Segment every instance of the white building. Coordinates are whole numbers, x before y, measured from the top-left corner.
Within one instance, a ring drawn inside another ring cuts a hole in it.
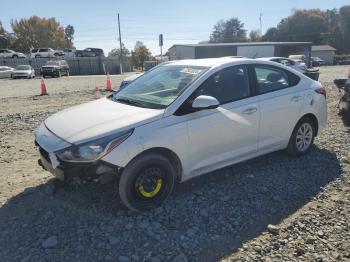
[[[335,53],[336,49],[329,45],[314,45],[316,46],[312,46],[312,57],[318,57],[325,61],[328,64],[333,64],[334,60]]]

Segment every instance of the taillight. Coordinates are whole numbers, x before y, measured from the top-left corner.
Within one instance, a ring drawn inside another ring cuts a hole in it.
[[[326,98],[326,89],[322,87],[323,88],[319,88],[315,89],[315,92],[322,95]]]

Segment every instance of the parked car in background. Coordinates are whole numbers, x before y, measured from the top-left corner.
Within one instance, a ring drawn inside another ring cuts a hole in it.
[[[350,55],[336,55],[334,58],[334,64],[339,65],[349,65],[350,63]]]
[[[76,50],[76,56],[79,57],[91,57],[104,56],[104,53],[102,49],[96,48],[87,48],[83,50]]]
[[[11,76],[12,79],[23,78],[25,78],[30,79],[35,77],[35,70],[29,65],[18,65],[12,73]]]
[[[301,73],[302,73],[307,76],[314,80],[318,81],[319,77],[319,69],[317,68],[307,68],[306,64],[303,62],[299,60],[293,60],[288,58],[280,57],[271,57],[269,58],[259,58],[259,60],[262,60],[276,62],[292,68]]]
[[[119,90],[123,89],[124,88],[133,81],[137,79],[138,78],[144,74],[142,73],[137,73],[139,74],[135,74],[127,77],[123,79],[120,85]]]
[[[64,54],[63,50],[57,50],[54,52],[54,56],[57,57],[63,57],[64,55]]]
[[[10,49],[0,49],[0,58],[26,58],[26,55],[20,52],[16,52]]]
[[[30,58],[36,58],[51,57],[55,57],[55,50],[54,50],[50,48],[35,48],[30,51]]]
[[[64,57],[75,57],[76,55],[76,49],[70,48],[65,48],[67,49],[63,49]]]
[[[42,66],[40,70],[40,74],[44,77],[48,76],[55,77],[60,77],[63,75],[69,76],[69,71],[70,71],[68,63],[64,60],[51,60],[46,63],[46,65]]]
[[[12,73],[14,70],[14,68],[6,66],[0,66],[0,78],[10,78]]]
[[[270,61],[279,63],[292,68],[302,73],[304,73],[307,71],[307,67],[305,63],[300,61],[296,61],[288,58],[282,57],[267,57],[265,58],[259,58],[259,60]]]
[[[303,62],[305,63],[306,62],[306,58],[305,55],[291,55],[287,58],[294,60],[294,61]]]
[[[176,180],[181,182],[212,171],[271,152],[285,149],[287,153],[293,156],[301,156],[307,154],[312,146],[315,136],[319,135],[326,126],[327,118],[326,92],[324,87],[319,83],[294,70],[274,62],[251,59],[236,59],[219,58],[215,59],[198,59],[167,62],[151,70],[122,89],[105,98],[100,99],[56,113],[45,120],[35,132],[35,141],[40,153],[40,165],[51,172],[60,179],[67,180],[75,176],[96,176],[108,173],[118,176],[120,200],[130,209],[138,211],[147,210],[160,205],[172,191]]]
[[[318,57],[311,57],[312,66],[314,67],[314,66],[316,67],[323,66],[327,64],[324,60]]]

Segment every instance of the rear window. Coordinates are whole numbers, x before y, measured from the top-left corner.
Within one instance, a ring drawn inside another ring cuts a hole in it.
[[[270,66],[263,65],[259,65],[254,67],[256,75],[257,86],[256,87],[258,94],[262,94],[280,90],[286,88],[294,86],[298,84],[300,80],[298,76],[284,69]]]

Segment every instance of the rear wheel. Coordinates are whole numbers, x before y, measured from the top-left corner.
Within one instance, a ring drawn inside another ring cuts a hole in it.
[[[18,58],[18,55],[13,55],[12,58]]]
[[[173,166],[167,158],[159,154],[151,153],[139,156],[129,164],[127,166],[122,173],[119,184],[119,191],[120,197],[124,205],[130,209],[136,211],[145,211],[159,206],[171,193],[174,185],[175,173]]]
[[[292,156],[300,156],[306,154],[310,149],[314,141],[314,139],[316,132],[315,124],[313,120],[307,117],[305,117],[299,121],[294,129],[287,148],[287,153]]]

